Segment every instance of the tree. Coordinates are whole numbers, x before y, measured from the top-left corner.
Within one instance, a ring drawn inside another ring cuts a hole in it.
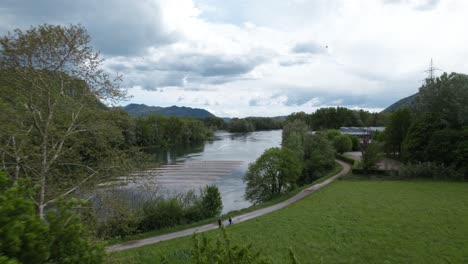
[[[381,148],[381,144],[377,142],[373,142],[368,144],[364,147],[362,151],[362,165],[363,169],[368,170],[377,169],[377,163],[382,159],[383,155]]]
[[[203,189],[201,194],[202,204],[202,209],[205,216],[205,218],[209,218],[217,216],[221,214],[223,207],[223,206],[220,193],[217,186],[213,185],[209,186],[207,186]]]
[[[249,165],[249,169],[244,177],[244,181],[247,182],[245,197],[249,200],[256,204],[267,201],[278,195],[282,194],[294,187],[296,180],[300,177],[302,169],[300,161],[296,157],[290,150],[283,148],[269,148],[255,162]]]
[[[443,73],[441,76],[435,79],[427,79],[425,84],[419,89],[419,93],[416,99],[416,111],[422,113],[437,113],[440,120],[444,126],[454,129],[459,129],[468,123],[468,106],[466,102],[468,101],[468,76],[463,74],[451,73],[452,74]]]
[[[45,208],[56,202],[60,198],[70,194],[77,190],[79,186],[103,171],[90,164],[75,161],[82,158],[76,147],[81,143],[80,136],[84,134],[95,136],[103,132],[91,121],[95,110],[105,108],[101,102],[114,102],[125,96],[125,91],[118,87],[119,75],[114,80],[100,68],[102,60],[89,44],[90,38],[83,26],[71,25],[67,27],[50,25],[46,24],[23,31],[18,29],[0,39],[0,65],[1,81],[0,110],[8,112],[8,116],[3,116],[1,121],[8,122],[9,126],[2,126],[0,137],[0,154],[3,166],[15,180],[26,177],[31,177],[34,183],[39,184],[39,191],[34,200],[40,217],[45,218]],[[74,174],[72,178],[68,174]]]
[[[403,142],[402,147],[403,159],[407,161],[414,162],[422,162],[428,160],[427,153],[427,147],[432,136],[435,131],[445,128],[443,124],[442,124],[438,114],[425,113],[427,114],[421,114],[414,120],[409,128],[406,136]]]
[[[385,144],[389,150],[390,149],[393,154],[397,154],[401,159],[403,141],[411,124],[411,115],[409,109],[399,109],[390,115],[385,131],[385,137],[384,135]]]
[[[34,194],[33,190],[27,186],[27,182],[21,180],[14,184],[12,184],[7,176],[4,172],[0,172],[0,235],[1,239],[0,244],[0,256],[3,255],[8,259],[17,261],[21,263],[41,263],[46,261],[49,256],[48,245],[49,243],[47,235],[49,231],[47,224],[40,219],[35,213],[35,205],[28,197]]]
[[[347,152],[352,150],[353,144],[352,140],[346,135],[340,135],[333,139],[333,145],[335,149],[337,152],[343,154],[341,153]]]
[[[93,243],[86,229],[81,223],[81,215],[76,208],[86,208],[86,202],[75,199],[65,202],[61,201],[57,203],[57,209],[47,212],[47,222],[40,218],[35,211],[35,205],[29,197],[34,195],[35,190],[31,188],[28,182],[22,179],[13,184],[4,173],[0,171],[0,260],[2,264],[8,260],[22,263],[102,263],[104,252],[102,247]]]
[[[304,148],[304,166],[303,173],[301,179],[302,183],[309,183],[318,178],[322,177],[325,172],[333,167],[335,163],[335,151],[330,142],[326,139],[324,135],[320,134],[314,135],[307,135],[305,139]]]
[[[294,121],[286,122],[283,129],[282,134],[282,147],[286,148],[292,151],[299,161],[303,161],[304,149],[304,139],[307,133],[308,129],[307,124],[300,119],[295,119]]]

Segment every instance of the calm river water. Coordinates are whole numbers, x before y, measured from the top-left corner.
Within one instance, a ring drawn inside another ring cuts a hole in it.
[[[132,181],[124,185],[121,190],[126,190],[136,194],[155,192],[165,195],[172,195],[190,190],[198,190],[206,185],[215,185],[219,188],[224,206],[223,213],[248,207],[252,204],[244,199],[245,184],[242,179],[246,172],[249,163],[253,162],[268,148],[281,146],[281,129],[272,131],[263,131],[241,134],[236,134],[225,132],[215,132],[215,139],[200,145],[175,149],[163,152],[153,153],[156,160],[162,164],[160,167],[132,174]]]

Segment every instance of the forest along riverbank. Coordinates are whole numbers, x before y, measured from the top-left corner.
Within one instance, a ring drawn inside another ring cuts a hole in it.
[[[281,146],[281,129],[271,131],[261,131],[246,133],[232,133],[221,131],[215,133],[215,139],[189,148],[185,145],[183,149],[176,148],[163,152],[153,153],[162,165],[160,167],[132,173],[129,178],[133,180],[109,191],[114,195],[127,196],[131,200],[138,200],[158,193],[165,196],[173,196],[191,190],[198,190],[206,185],[217,185],[221,194],[223,205],[223,213],[248,207],[252,204],[244,199],[245,185],[242,179],[246,172],[249,163],[253,162],[268,148]]]

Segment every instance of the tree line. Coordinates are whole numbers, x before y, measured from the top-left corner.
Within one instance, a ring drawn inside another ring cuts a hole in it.
[[[389,118],[385,131],[380,137],[384,144],[384,149],[387,154],[409,164],[405,167],[406,173],[416,177],[415,169],[425,171],[425,173],[419,173],[421,177],[445,177],[441,175],[436,175],[429,171],[437,171],[441,174],[448,174],[447,178],[458,179],[468,177],[468,110],[467,106],[468,98],[468,75],[453,73],[449,74],[444,73],[439,77],[432,79],[427,79],[417,94],[415,104],[409,107],[395,111]],[[445,171],[440,172],[445,167]]]

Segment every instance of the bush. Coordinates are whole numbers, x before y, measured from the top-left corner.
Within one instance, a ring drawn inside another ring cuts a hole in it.
[[[50,226],[49,238],[51,242],[49,262],[54,263],[68,264],[77,263],[103,263],[104,251],[102,246],[95,243],[91,240],[91,235],[81,223],[81,215],[77,208],[84,208],[87,202],[75,199],[58,202],[56,210],[52,210],[47,213],[46,218]]]
[[[341,153],[347,152],[352,150],[353,144],[352,140],[346,135],[340,135],[336,137],[335,137],[333,141],[333,145],[335,149],[337,152],[343,154]]]
[[[155,230],[174,226],[180,224],[186,224],[220,215],[223,207],[220,193],[216,186],[206,186],[204,189],[200,190],[200,195],[197,195],[193,190],[169,199],[165,199],[161,197],[145,201],[141,209],[141,221],[139,224],[139,228],[143,231]]]
[[[220,234],[214,244],[213,242],[202,234],[201,238],[194,233],[193,240],[192,259],[190,263],[198,264],[213,263],[240,263],[265,264],[272,263],[271,259],[261,256],[260,252],[257,252],[253,249],[251,244],[246,246],[245,245],[241,246],[232,245],[231,240],[228,236],[224,228],[223,227],[221,236]]]
[[[92,241],[90,234],[81,222],[81,212],[78,208],[83,208],[85,202],[75,199],[57,202],[55,210],[49,210],[46,215],[46,220],[39,218],[35,211],[34,202],[29,198],[35,194],[34,190],[28,187],[27,182],[19,182],[12,185],[5,174],[0,172],[0,263],[61,263],[65,264],[74,263],[102,263],[104,254],[103,248]]]
[[[157,198],[144,202],[142,209],[142,220],[140,224],[141,230],[146,231],[165,228],[166,227],[171,227],[177,225],[181,223],[184,216],[183,208],[181,204],[177,198],[165,199],[161,198]]]
[[[410,163],[400,168],[399,175],[401,178],[408,179],[421,179],[444,180],[463,180],[464,175],[458,171],[452,166],[446,167],[443,165],[430,162],[425,162],[423,163]]]
[[[35,205],[28,197],[34,194],[33,190],[27,187],[27,182],[18,182],[18,184],[12,184],[4,172],[0,172],[0,257],[1,263],[15,262],[22,263],[42,263],[48,259],[49,253],[49,246],[48,235],[49,229],[46,223],[35,214]]]
[[[351,165],[355,165],[354,164],[356,160],[353,159],[349,157],[342,154],[337,153],[336,152],[335,157],[338,159]]]
[[[382,147],[380,143],[374,142],[369,144],[362,150],[362,165],[363,169],[368,170],[372,170],[377,169],[377,164],[383,156]]]
[[[213,185],[211,186],[206,186],[201,192],[201,199],[202,211],[205,217],[205,218],[209,218],[213,217],[218,216],[220,215],[223,208],[223,206],[220,193],[217,187]]]
[[[106,221],[98,227],[97,231],[99,237],[106,238],[123,238],[129,235],[137,233],[138,231],[139,224],[141,220],[132,210],[127,213],[114,213],[106,219]]]

